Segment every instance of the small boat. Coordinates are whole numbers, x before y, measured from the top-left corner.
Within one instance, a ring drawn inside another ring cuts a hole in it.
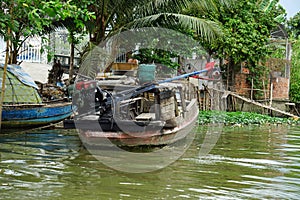
[[[148,87],[140,93],[136,93],[129,99],[115,100],[118,98],[112,97],[114,99],[105,110],[99,106],[99,112],[92,114],[85,114],[78,116],[75,120],[75,124],[79,131],[82,142],[90,146],[97,146],[103,144],[103,141],[107,139],[119,146],[158,146],[170,144],[186,137],[195,124],[199,112],[197,100],[195,95],[186,95],[183,91],[188,91],[184,83],[171,83],[156,85],[153,87]],[[111,101],[111,99],[106,99],[105,102]],[[114,101],[114,105],[110,104]],[[188,85],[192,88],[192,85]]]
[[[68,102],[64,99],[57,99],[53,101],[44,101],[39,92],[39,88],[29,75],[18,65],[8,65],[7,69],[5,89],[3,105],[1,127],[6,128],[33,127],[42,126],[61,121],[64,119],[69,117],[72,113],[72,103]],[[3,65],[0,65],[0,78],[3,74]]]
[[[101,90],[96,81],[92,80],[86,81],[77,80],[76,87],[78,97],[72,99],[80,101],[74,104],[77,105],[79,114],[75,116],[74,122],[76,127],[79,131],[79,135],[82,141],[86,146],[93,147],[99,147],[113,144],[122,147],[155,146],[162,146],[174,143],[186,137],[192,129],[197,120],[199,112],[197,97],[197,93],[193,84],[183,79],[196,74],[207,72],[207,69],[179,76],[154,83],[145,84],[139,87],[125,90],[120,92],[115,92]],[[96,91],[95,95],[86,95],[92,93]]]
[[[26,104],[4,105],[2,113],[2,128],[12,128],[31,127],[35,127],[42,126],[61,121],[71,116],[72,110],[72,106],[70,102],[50,102],[52,103],[32,104]]]

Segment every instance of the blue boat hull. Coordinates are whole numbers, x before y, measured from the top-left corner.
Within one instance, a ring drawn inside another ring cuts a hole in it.
[[[64,119],[69,117],[72,113],[72,106],[70,102],[64,102],[60,103],[56,103],[41,105],[14,105],[4,106],[2,114],[2,126],[5,128],[32,127],[41,126],[61,121]]]

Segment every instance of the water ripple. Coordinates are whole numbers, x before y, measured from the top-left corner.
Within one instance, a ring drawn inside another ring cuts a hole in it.
[[[190,148],[182,158],[162,170],[143,174],[129,174],[116,171],[107,167],[99,162],[82,147],[76,132],[67,132],[60,130],[50,130],[32,134],[22,135],[12,135],[0,136],[0,199],[41,199],[45,200],[56,199],[168,199],[293,199],[300,199],[300,127],[279,127],[241,127],[232,129],[224,128],[217,143],[211,151],[205,156],[199,153],[206,132],[202,127]]]

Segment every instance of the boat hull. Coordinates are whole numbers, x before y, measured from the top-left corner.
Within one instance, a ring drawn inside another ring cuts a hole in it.
[[[177,121],[179,122],[178,126],[171,128],[151,129],[141,132],[140,131],[127,133],[120,131],[107,131],[83,129],[79,129],[79,135],[83,143],[87,146],[91,147],[95,147],[107,144],[121,146],[135,147],[136,146],[161,146],[171,144],[185,138],[193,128],[196,122],[198,117],[199,111],[195,98],[188,107],[186,111],[183,116],[178,117]]]
[[[58,102],[56,103],[52,103],[40,105],[4,105],[2,115],[2,126],[5,128],[31,127],[41,126],[49,124],[58,122],[69,117],[72,113],[72,104],[69,102]]]

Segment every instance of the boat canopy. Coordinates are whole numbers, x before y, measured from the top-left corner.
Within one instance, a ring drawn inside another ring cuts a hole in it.
[[[37,104],[42,103],[42,99],[39,94],[38,91],[38,87],[28,73],[27,73],[18,65],[8,65],[5,83],[4,104]],[[4,64],[0,64],[0,85],[2,89],[2,80],[4,68]],[[1,93],[3,91],[0,91],[0,95]]]

